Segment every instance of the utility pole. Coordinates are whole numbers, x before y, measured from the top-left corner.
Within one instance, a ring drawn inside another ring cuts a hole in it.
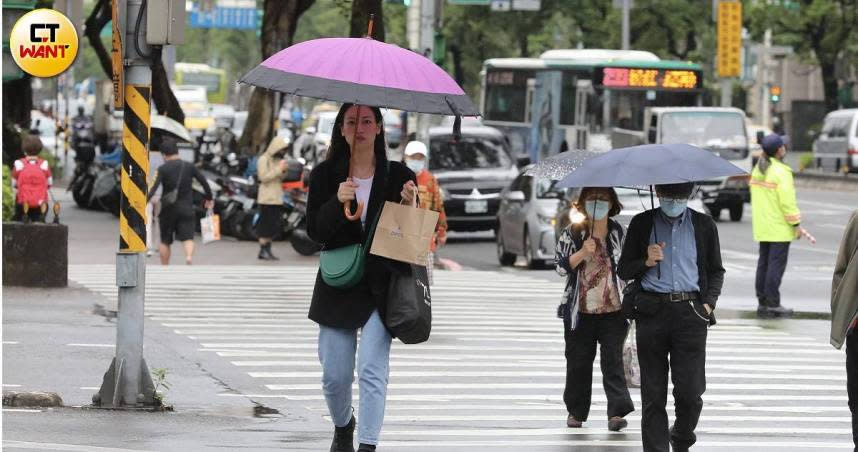
[[[770,73],[770,59],[769,59],[772,42],[772,32],[770,28],[767,28],[764,33],[763,51],[760,56],[760,67],[762,72],[761,77],[762,87],[761,110],[760,114],[761,122],[764,127],[771,128],[771,106],[769,92],[769,86],[771,82]]]
[[[630,50],[630,16],[631,0],[622,0],[622,50]]]
[[[433,57],[435,31],[437,10],[437,0],[421,0],[417,2],[420,11],[419,52],[429,59]],[[418,139],[428,143],[429,116],[425,114],[417,114],[417,123],[416,127]]]
[[[100,391],[92,397],[94,405],[116,409],[154,408],[159,405],[149,370],[143,355],[144,328],[146,225],[146,198],[148,187],[150,119],[151,111],[151,45],[181,44],[184,40],[184,0],[113,0],[113,36],[114,106],[123,109],[120,216],[119,225],[119,251],[116,256],[116,281],[118,288],[118,305],[116,355],[104,377]]]

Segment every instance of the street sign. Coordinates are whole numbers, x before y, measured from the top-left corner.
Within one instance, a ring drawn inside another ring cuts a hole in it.
[[[196,28],[242,29],[257,29],[257,12],[256,8],[223,7],[218,6],[209,11],[192,10],[189,14],[189,26]]]
[[[490,5],[492,11],[510,11],[512,5],[510,0],[492,0]]]
[[[513,0],[512,5],[512,10],[529,11],[539,11],[541,8],[541,0]]]
[[[718,37],[717,62],[717,72],[719,77],[727,78],[740,76],[741,72],[742,16],[742,5],[740,1],[721,0],[718,5],[718,14],[717,33]]]
[[[123,110],[124,106],[124,86],[122,34],[123,30],[120,28],[119,7],[120,0],[112,0],[112,45],[111,52],[112,74],[114,106],[114,110]]]

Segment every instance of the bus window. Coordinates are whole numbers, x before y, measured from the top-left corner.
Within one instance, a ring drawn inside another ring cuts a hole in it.
[[[560,124],[565,125],[575,125],[575,119],[576,95],[577,81],[580,78],[588,78],[586,75],[582,77],[577,71],[563,71],[562,80],[562,92],[560,112]]]
[[[485,120],[517,122],[524,122],[527,103],[527,80],[533,77],[534,71],[523,71],[505,70],[488,72],[486,76],[486,93]]]

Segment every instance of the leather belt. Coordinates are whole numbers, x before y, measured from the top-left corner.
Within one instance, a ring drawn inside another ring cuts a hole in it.
[[[654,298],[660,301],[669,302],[683,302],[691,300],[695,301],[699,299],[699,292],[683,292],[663,293],[645,292],[647,296]]]

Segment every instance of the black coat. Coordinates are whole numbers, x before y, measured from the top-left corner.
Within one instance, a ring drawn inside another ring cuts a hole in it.
[[[408,265],[367,253],[364,277],[356,286],[346,289],[333,288],[322,281],[321,272],[317,273],[309,314],[310,319],[322,325],[339,328],[354,329],[362,327],[376,308],[384,318],[384,304],[391,271],[408,271]],[[336,195],[340,183],[348,178],[348,160],[324,160],[311,173],[307,209],[307,231],[311,238],[323,245],[324,249],[333,249],[358,243],[365,243],[367,233],[358,221],[349,221],[345,216],[342,205]],[[409,180],[416,182],[415,174],[401,162],[390,162],[389,167],[386,160],[377,158],[376,168],[367,208],[366,224],[369,230],[385,201],[400,202],[402,186]]]
[[[708,305],[714,310],[723,285],[725,270],[722,264],[717,226],[712,218],[697,211],[691,210],[692,223],[694,227],[696,244],[700,294],[700,301]],[[649,268],[645,264],[650,237],[654,223],[654,215],[658,209],[652,209],[637,215],[632,219],[628,228],[625,242],[618,267],[618,276],[624,280],[639,280]],[[715,324],[714,311],[710,319],[710,324]]]

